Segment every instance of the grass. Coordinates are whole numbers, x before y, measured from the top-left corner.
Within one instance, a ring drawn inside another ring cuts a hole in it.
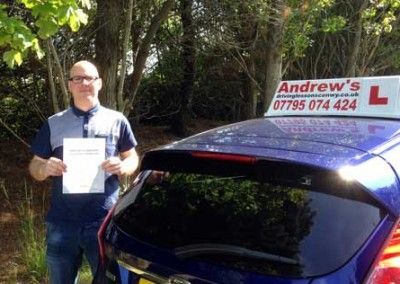
[[[29,189],[24,181],[24,194],[22,202],[13,202],[19,205],[14,205],[11,201],[10,195],[4,184],[4,181],[0,180],[0,187],[5,199],[6,205],[15,211],[19,220],[17,236],[16,240],[18,244],[18,249],[17,253],[18,257],[17,265],[22,266],[23,269],[17,269],[17,267],[10,268],[16,271],[10,274],[12,279],[9,279],[9,283],[20,283],[20,281],[31,283],[48,283],[48,275],[45,254],[46,250],[45,241],[45,228],[44,223],[45,207],[45,202],[46,196],[45,191],[42,191],[41,204],[37,205],[37,194],[34,196],[32,189]],[[92,277],[89,265],[85,258],[83,264],[79,272],[79,283],[84,284],[91,283]]]
[[[92,276],[91,272],[90,267],[86,260],[84,258],[84,262],[79,272],[79,282],[77,283],[83,284],[87,284],[92,283]]]
[[[43,280],[47,278],[47,273],[45,255],[45,230],[42,222],[39,221],[34,211],[33,204],[33,199],[32,188],[29,191],[25,183],[25,197],[22,203],[17,206],[17,210],[20,222],[19,233],[20,238],[18,239],[20,254],[20,260],[26,269],[27,273],[26,277],[33,283],[43,283]]]

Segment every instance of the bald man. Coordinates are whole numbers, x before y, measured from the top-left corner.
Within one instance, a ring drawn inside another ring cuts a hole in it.
[[[75,283],[83,254],[87,258],[94,276],[99,259],[97,239],[97,232],[101,223],[117,199],[119,188],[119,176],[132,174],[138,166],[138,158],[135,148],[137,143],[128,120],[119,112],[101,106],[98,97],[98,93],[102,87],[102,81],[95,65],[88,61],[79,61],[72,66],[68,83],[68,87],[73,99],[73,105],[67,109],[48,118],[37,134],[31,145],[33,157],[29,165],[30,174],[38,181],[42,181],[48,178],[52,178],[52,188],[51,205],[46,218],[47,233],[46,238],[47,247],[46,252],[46,258],[50,276],[50,283]],[[74,138],[79,139],[92,138],[105,140],[105,160],[99,165],[104,171],[104,189],[99,192],[74,193],[63,191],[63,175],[68,171],[67,164],[63,162],[63,147],[65,138]]]

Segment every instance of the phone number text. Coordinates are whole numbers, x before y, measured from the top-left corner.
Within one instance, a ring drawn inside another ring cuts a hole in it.
[[[357,99],[341,99],[332,101],[329,99],[323,99],[301,100],[293,100],[287,99],[289,100],[276,100],[273,104],[273,110],[278,110],[282,111],[286,110],[297,111],[304,111],[302,110],[311,111],[326,111],[330,110],[343,111],[355,111],[357,107]]]

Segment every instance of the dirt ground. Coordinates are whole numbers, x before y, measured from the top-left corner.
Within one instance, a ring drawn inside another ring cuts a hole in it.
[[[25,283],[18,278],[26,268],[21,265],[17,239],[20,222],[19,218],[20,214],[18,210],[20,204],[27,201],[27,194],[32,193],[32,206],[34,213],[42,219],[47,209],[50,192],[50,182],[39,183],[34,181],[28,174],[27,168],[31,155],[28,147],[16,140],[9,140],[7,141],[0,141],[0,246],[0,283]],[[139,126],[134,132],[139,144],[137,148],[139,155],[150,149],[180,139],[167,131],[168,127],[158,126]],[[190,128],[190,133],[197,133],[224,124],[220,122],[202,120],[193,122]]]

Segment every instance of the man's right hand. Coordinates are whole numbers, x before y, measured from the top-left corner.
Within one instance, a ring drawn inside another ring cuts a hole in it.
[[[54,157],[50,157],[49,159],[44,159],[39,157],[35,155],[32,159],[29,166],[29,171],[33,178],[40,181],[44,180],[48,177],[51,176],[61,176],[65,171],[66,173],[66,165],[63,161],[59,159]]]

